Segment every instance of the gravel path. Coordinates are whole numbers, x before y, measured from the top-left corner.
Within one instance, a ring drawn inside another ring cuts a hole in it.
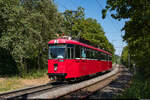
[[[87,99],[110,99],[114,96],[119,94],[123,92],[125,88],[129,87],[129,84],[132,76],[133,76],[128,69],[128,68],[123,67],[123,70],[120,76],[118,76],[120,77],[110,83],[109,85],[102,89],[96,92],[91,96]]]

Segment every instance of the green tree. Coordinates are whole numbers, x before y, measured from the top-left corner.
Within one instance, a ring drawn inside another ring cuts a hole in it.
[[[149,20],[150,14],[150,1],[148,0],[107,0],[107,4],[105,8],[102,12],[103,14],[103,18],[105,18],[107,11],[113,11],[111,15],[114,18],[119,20],[124,19],[129,19],[129,21],[126,21],[125,25],[122,30],[126,31],[125,32],[125,36],[124,34],[123,38],[128,44],[129,51],[128,51],[130,55],[132,60],[136,63],[136,68],[137,66],[140,70],[140,71],[144,73],[145,78],[149,78],[150,72],[150,66],[149,68],[150,62],[149,63],[150,59],[149,57],[150,55],[149,49],[150,51],[150,33],[149,35],[150,29],[150,18]]]
[[[128,66],[128,46],[125,46],[122,51],[121,57],[121,61],[122,63],[123,64],[127,66]]]
[[[75,36],[79,35],[79,31],[78,33],[73,30],[74,25],[78,24],[82,23],[81,22],[84,18],[84,8],[80,7],[78,7],[77,11],[67,10],[63,13],[64,15],[64,20],[65,34],[68,35],[73,36],[71,37],[75,38]]]
[[[113,55],[115,50],[113,46],[110,42],[109,42],[105,35],[105,32],[104,32],[102,27],[101,26],[95,19],[89,18],[85,19],[84,14],[84,9],[80,7],[79,7],[77,11],[76,10],[74,14],[73,11],[70,11],[68,9],[65,13],[65,23],[67,32],[70,32],[72,37],[75,39],[79,40],[80,41],[94,46],[102,49],[105,48],[105,50],[106,50],[112,53]],[[72,21],[67,21],[70,20]],[[70,26],[72,27],[69,27]],[[113,57],[114,59],[114,56]]]
[[[21,75],[28,72],[32,69],[34,68],[39,69],[47,66],[47,44],[49,40],[55,37],[55,33],[61,31],[62,19],[61,15],[58,12],[56,7],[51,1],[47,0],[29,0],[25,1],[15,0],[16,1],[11,0],[9,1],[5,0],[1,0],[0,5],[4,5],[0,7],[1,15],[1,17],[3,24],[7,26],[2,32],[1,30],[0,46],[2,49],[6,49],[10,54],[16,63],[17,67],[18,68]],[[1,26],[2,28],[2,24],[0,24]]]

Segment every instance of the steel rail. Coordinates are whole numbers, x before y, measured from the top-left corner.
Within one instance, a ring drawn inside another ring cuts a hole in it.
[[[109,77],[110,77],[115,74],[119,71],[118,67],[120,66],[116,65],[117,67],[112,71],[104,75],[100,76],[97,77],[92,79],[77,83],[67,85],[63,87],[58,87],[60,88],[55,89],[52,91],[47,91],[47,94],[46,92],[42,94],[30,97],[26,98],[29,99],[55,99],[66,95],[72,93],[76,91],[92,85],[93,84],[94,84],[100,81],[104,80]]]
[[[21,98],[26,98],[27,95],[33,95],[34,93],[34,95],[39,93],[40,92],[55,88],[61,86],[61,85],[51,85],[55,83],[56,82],[51,82],[49,83],[37,86],[35,86],[27,88],[17,90],[9,92],[1,93],[0,95],[0,99],[6,99]],[[61,84],[63,85],[65,84]]]
[[[0,99],[11,99],[15,98],[32,99],[54,99],[68,94],[84,88],[96,83],[105,79],[109,77],[110,77],[118,72],[118,68],[117,66],[114,70],[109,73],[106,74],[92,79],[77,83],[71,84],[60,84],[52,85],[53,82],[46,84],[38,86],[36,86],[28,88],[17,90],[11,92],[1,93],[0,95]],[[112,65],[115,66],[117,65]]]
[[[109,86],[110,83],[117,79],[118,76],[119,78],[123,76],[121,75],[124,75],[124,71],[126,71],[125,66],[121,65],[119,67],[119,72],[116,74],[112,76],[112,80],[110,76],[110,80],[108,77],[108,82],[103,82],[106,84],[102,86],[103,85],[98,85],[100,86],[96,89],[95,90],[93,89],[89,90],[91,91],[89,94],[81,96],[82,97],[78,97],[75,99],[92,99],[88,97],[92,96],[94,93],[95,93],[100,90],[100,91],[105,88]],[[130,81],[126,83],[128,84],[127,85],[131,84],[131,81]],[[100,84],[101,84],[101,82],[97,83]],[[128,87],[130,86],[125,86]],[[103,99],[102,97],[101,99]],[[116,78],[115,79],[115,77],[116,77]],[[104,79],[104,81],[105,81],[105,80]],[[106,81],[107,81],[107,80],[106,79]],[[100,98],[99,97],[99,99],[100,99]]]
[[[111,83],[109,82],[111,82],[117,78],[121,73],[121,70],[119,66],[119,71],[115,74],[111,75],[113,76],[107,77],[107,78],[103,80],[88,86],[89,87],[82,88],[84,89],[77,90],[77,91],[64,96],[60,97],[60,99],[71,99],[69,98],[76,99],[88,99],[89,95],[90,96],[97,91],[106,87]]]
[[[97,91],[102,89],[106,87],[110,84],[110,82],[114,80],[113,78],[119,74],[121,74],[119,72],[114,75],[105,79],[105,80],[99,82],[92,85],[88,87],[86,87],[82,90],[84,91],[85,89],[85,93],[86,92],[88,93],[86,93],[79,97],[80,96],[78,96],[74,98],[81,99],[88,99],[89,96],[93,95],[93,93],[95,93]],[[96,89],[90,89],[88,92],[88,89],[93,87],[98,87]],[[103,84],[104,83],[106,84],[102,86],[101,84]],[[99,85],[100,86],[98,86],[98,85]],[[86,90],[87,90],[87,91],[86,91]]]

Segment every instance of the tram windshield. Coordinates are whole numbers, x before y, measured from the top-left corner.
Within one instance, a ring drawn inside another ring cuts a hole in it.
[[[65,44],[60,44],[56,45],[49,45],[49,59],[64,59],[65,57],[65,46],[66,48]]]

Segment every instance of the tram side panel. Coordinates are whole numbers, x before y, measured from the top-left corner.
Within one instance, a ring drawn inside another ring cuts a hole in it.
[[[80,61],[81,63],[79,68],[80,76],[84,76],[89,75],[96,73],[101,72],[105,70],[107,70],[106,65],[105,63],[107,62],[103,63],[102,61],[94,60],[82,60]]]
[[[76,78],[84,76],[89,75],[100,72],[108,70],[112,67],[111,66],[112,63],[110,62],[109,61],[110,66],[109,67],[107,63],[109,63],[105,61],[92,60],[88,60],[84,59],[85,60],[70,59],[66,59],[62,62],[59,61],[61,60],[51,59],[53,60],[48,60],[48,73],[57,74],[55,75],[60,74],[68,73],[67,74],[65,78]],[[55,69],[55,68],[57,64],[57,69]]]
[[[68,59],[66,63],[66,67],[65,65],[66,69],[67,76],[64,78],[75,78],[80,77],[79,71],[80,61],[78,60],[72,59]]]

